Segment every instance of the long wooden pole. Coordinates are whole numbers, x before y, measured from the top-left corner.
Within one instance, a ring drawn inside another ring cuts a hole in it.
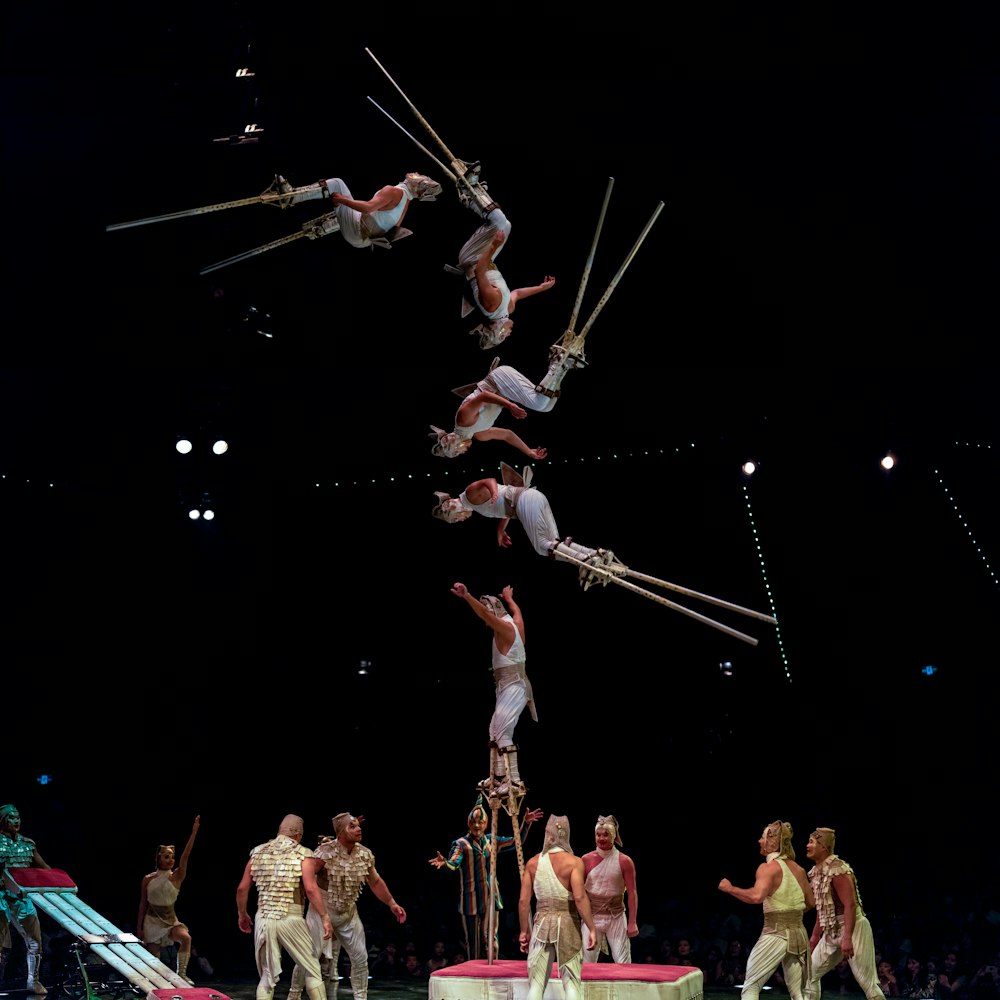
[[[771,624],[778,624],[774,617],[682,586],[647,575],[627,568],[626,576],[666,588],[683,594]]]
[[[449,170],[447,166],[432,153],[421,143],[405,128],[372,98],[368,95],[368,100],[377,108],[405,134],[413,141],[416,146],[435,162],[451,181],[456,181],[456,175]]]
[[[494,949],[496,930],[496,902],[497,882],[496,871],[499,801],[491,797],[490,802],[492,818],[491,824],[489,897],[486,901],[489,908],[487,954],[488,964],[492,965],[495,958]]]
[[[611,282],[579,334],[579,340],[584,338],[613,292],[627,267],[633,258],[664,207],[664,202],[660,201],[633,247]]]
[[[585,265],[569,325],[568,332],[574,331],[582,301],[592,266],[598,241],[603,224],[614,182],[614,177],[609,177],[605,196],[589,255]]]
[[[275,248],[289,243],[301,238],[307,234],[303,231],[299,231],[288,236],[280,238],[269,243],[233,256],[200,269],[199,274],[203,275],[260,254]]]
[[[323,196],[321,184],[311,184],[284,191],[265,191],[260,195],[227,201],[130,221],[110,224],[105,227],[105,231],[113,231],[181,218],[216,212],[232,208],[256,204],[276,204],[282,208],[286,208],[292,204],[295,195],[308,193],[314,197],[301,200],[321,200]]]
[[[465,176],[467,164],[455,156],[448,147],[402,90],[392,77],[367,46],[365,50],[401,96],[419,121],[433,138],[448,159],[456,178],[466,187],[470,194],[475,195],[475,190]]]
[[[559,561],[566,561],[584,568],[589,572],[604,578],[605,582],[610,582],[640,594],[647,598],[695,619],[753,646],[759,644],[757,639],[668,599],[641,588],[607,569],[588,563],[560,551]]]

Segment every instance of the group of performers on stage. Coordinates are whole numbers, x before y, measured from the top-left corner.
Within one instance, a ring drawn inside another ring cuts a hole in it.
[[[496,854],[515,850],[522,879],[518,903],[521,949],[528,954],[529,1000],[540,1000],[555,960],[567,1000],[580,1000],[580,964],[606,955],[617,964],[631,961],[630,939],[638,934],[636,872],[632,859],[621,852],[619,822],[612,814],[597,817],[594,849],[579,858],[572,850],[568,818],[549,816],[541,851],[525,862],[522,848],[529,828],[543,817],[540,809],[521,812],[526,794],[514,729],[525,708],[537,719],[531,686],[525,671],[524,617],[509,585],[497,595],[473,596],[462,582],[451,588],[491,630],[495,705],[489,728],[489,771],[477,788],[479,798],[468,816],[468,833],[454,840],[446,857],[438,852],[429,864],[459,874],[459,904],[468,958],[493,960],[497,953],[497,914],[502,904],[496,881]],[[354,1000],[366,1000],[368,985],[368,952],[356,902],[366,884],[402,924],[407,917],[375,867],[373,853],[361,843],[361,817],[342,812],[333,818],[333,833],[312,850],[303,846],[301,817],[286,815],[273,839],[254,847],[237,890],[239,927],[253,936],[260,980],[256,1000],[271,1000],[281,972],[283,950],[295,961],[289,999],[326,1000],[336,994],[339,949],[348,951]],[[497,545],[510,546],[509,522],[520,521],[538,555],[576,566],[585,589],[596,583],[621,585],[753,644],[756,640],[634,585],[634,577],[773,623],[774,618],[632,571],[608,549],[585,546],[559,534],[548,499],[531,485],[532,469],[518,472],[504,463],[501,484],[491,477],[470,483],[457,498],[438,491],[433,515],[451,524],[476,514],[497,519]],[[505,411],[515,419],[554,411],[568,373],[586,366],[585,339],[593,321],[663,207],[662,201],[597,308],[578,333],[575,309],[567,330],[550,346],[545,374],[536,382],[510,366],[494,362],[482,380],[454,390],[461,398],[451,430],[431,425],[434,456],[452,459],[465,455],[474,442],[501,441],[535,461],[547,458],[545,447],[529,447],[519,435],[496,424]],[[455,158],[407,99],[410,108],[438,144],[447,163],[430,154],[478,221],[450,270],[466,279],[461,315],[479,314],[473,333],[484,350],[495,348],[511,335],[516,305],[555,286],[551,274],[535,285],[510,288],[496,260],[511,238],[511,221],[481,179],[481,167]],[[412,201],[434,201],[444,190],[431,176],[412,172],[366,199],[356,199],[341,177],[294,189],[282,178],[260,199],[290,205],[326,199],[334,209],[304,226],[299,234],[313,239],[338,232],[352,248],[389,247],[411,232],[402,226]],[[764,904],[769,949],[754,971],[769,976],[780,961],[808,965],[810,950],[802,944],[801,916],[811,899],[808,883],[791,870],[790,827],[772,823],[760,841],[766,869],[753,891],[720,886],[740,898]],[[178,941],[185,957],[190,954],[190,935],[172,910],[178,888],[172,853],[160,851],[157,871],[144,880],[139,932],[157,942]],[[826,881],[820,914],[831,955],[839,949],[848,959],[863,949],[850,945],[864,921],[851,871],[846,865]],[[509,816],[514,834],[499,835],[499,814]],[[35,966],[29,964],[29,989],[40,992]],[[248,907],[251,888],[257,892],[256,916],[251,918]],[[811,982],[808,975],[788,978],[789,984]],[[576,308],[585,288],[588,260]],[[602,209],[591,259],[604,216]]]

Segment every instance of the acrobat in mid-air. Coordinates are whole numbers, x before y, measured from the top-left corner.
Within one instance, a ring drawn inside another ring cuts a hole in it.
[[[549,412],[561,395],[562,381],[569,370],[586,366],[585,343],[587,333],[664,206],[661,202],[586,324],[578,334],[574,328],[613,184],[610,178],[590,257],[585,268],[570,324],[560,339],[550,347],[547,372],[540,382],[534,383],[511,366],[497,366],[496,360],[485,378],[479,382],[457,388],[452,391],[465,398],[457,410],[453,430],[449,431],[430,425],[435,442],[432,451],[436,456],[450,458],[463,454],[471,447],[472,441],[503,440],[534,460],[546,457],[548,451],[542,447],[531,448],[513,431],[493,426],[505,408],[518,420],[527,417],[527,411]]]
[[[612,583],[640,594],[752,645],[757,645],[757,639],[631,583],[629,578],[640,580],[776,625],[774,617],[633,570],[620,561],[610,549],[587,547],[573,541],[571,537],[561,538],[548,498],[531,485],[532,470],[526,466],[521,473],[501,462],[502,485],[494,478],[485,478],[471,482],[457,498],[445,492],[435,491],[437,502],[432,509],[432,515],[448,523],[467,521],[475,513],[498,520],[496,535],[499,547],[510,547],[513,542],[506,529],[512,520],[520,521],[534,550],[540,555],[577,566],[581,584],[585,590],[598,583],[605,585]]]
[[[370,50],[365,49],[402,97],[418,120],[432,137],[450,164],[450,168],[418,141],[376,102],[368,98],[423,151],[428,155],[457,187],[459,200],[482,221],[460,249],[456,265],[445,265],[445,271],[465,277],[466,286],[461,305],[461,315],[463,319],[478,310],[483,320],[468,332],[479,337],[480,347],[485,350],[496,347],[510,335],[513,327],[512,315],[518,302],[552,288],[556,282],[554,276],[546,275],[540,283],[511,289],[495,261],[511,233],[511,222],[481,180],[481,166],[478,162],[470,164],[454,155]]]
[[[442,191],[440,183],[426,175],[410,171],[399,184],[382,186],[369,200],[354,199],[350,190],[341,178],[331,178],[301,187],[294,187],[280,174],[261,195],[106,226],[106,230],[111,231],[253,204],[271,205],[284,209],[303,202],[327,199],[336,206],[335,210],[303,223],[298,230],[286,236],[202,268],[199,273],[205,274],[260,254],[304,237],[313,240],[339,231],[350,245],[359,248],[378,246],[388,248],[396,240],[412,234],[412,230],[400,226],[411,201],[434,201]]]
[[[453,389],[454,394],[464,397],[457,410],[452,432],[431,424],[431,436],[435,441],[431,451],[435,456],[453,458],[464,454],[471,446],[473,441],[499,440],[508,443],[530,458],[540,460],[548,455],[545,447],[530,448],[513,430],[493,426],[505,409],[516,419],[525,419],[528,410],[545,413],[553,408],[560,394],[559,386],[565,373],[577,364],[574,358],[567,356],[565,360],[551,366],[541,383],[535,385],[514,367],[499,364],[495,358],[486,376],[479,382]]]

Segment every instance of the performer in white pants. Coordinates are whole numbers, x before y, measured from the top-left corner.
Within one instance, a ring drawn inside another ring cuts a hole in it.
[[[509,336],[513,327],[512,315],[518,301],[550,289],[555,285],[555,278],[548,274],[539,285],[510,289],[496,264],[496,260],[511,230],[511,223],[499,206],[494,203],[486,212],[473,201],[470,206],[484,221],[461,248],[457,267],[447,266],[450,272],[464,275],[467,282],[467,294],[462,303],[462,317],[466,316],[477,308],[485,319],[469,332],[479,336],[480,347],[485,350],[495,347]]]
[[[435,444],[431,450],[435,456],[449,458],[457,457],[468,451],[474,441],[501,440],[513,446],[530,458],[541,460],[548,455],[545,447],[530,448],[514,431],[493,426],[505,409],[516,419],[524,419],[529,411],[548,412],[554,407],[561,393],[561,385],[566,372],[583,364],[577,356],[569,352],[556,352],[542,381],[536,384],[512,366],[493,364],[484,379],[476,383],[458,388],[454,392],[465,397],[456,412],[453,431],[448,432],[431,424]]]
[[[401,183],[382,187],[368,200],[355,199],[345,182],[340,178],[328,178],[325,183],[331,202],[337,206],[334,212],[343,237],[352,246],[362,248],[375,244],[386,245],[394,239],[409,234],[409,230],[401,230],[401,224],[412,200],[433,201],[442,190],[440,184],[428,176],[409,172]]]
[[[522,712],[527,706],[534,721],[538,721],[531,684],[525,673],[524,619],[520,608],[514,599],[512,587],[508,585],[501,592],[502,600],[492,595],[485,595],[476,600],[462,582],[456,582],[451,592],[465,601],[475,613],[493,631],[492,650],[492,667],[496,691],[496,702],[489,729],[490,773],[478,786],[485,794],[505,798],[513,791],[517,795],[526,795],[526,788],[520,776],[517,756],[518,748],[514,741],[514,730]]]
[[[763,903],[764,927],[748,958],[741,995],[742,1000],[757,1000],[762,988],[781,964],[790,1000],[803,1000],[804,985],[808,981],[810,964],[808,938],[803,922],[803,913],[814,906],[813,895],[804,869],[795,862],[791,825],[786,822],[776,821],[766,826],[758,842],[760,853],[766,860],[758,866],[753,888],[745,889],[736,887],[727,879],[722,879],[717,888],[746,903]]]
[[[345,812],[332,817],[335,837],[320,844],[312,857],[305,863],[320,881],[326,879],[324,916],[329,918],[339,943],[350,957],[352,990],[355,1000],[366,1000],[368,987],[368,955],[365,931],[355,903],[367,883],[377,898],[386,904],[400,924],[406,922],[406,911],[395,900],[374,865],[374,854],[362,844],[361,818]],[[336,978],[336,963],[339,953],[338,949],[332,949],[327,974]],[[297,969],[292,980],[292,989],[300,988]]]
[[[323,909],[323,897],[315,879],[315,869],[308,867],[306,861],[312,857],[312,851],[300,844],[304,828],[301,817],[290,814],[284,818],[274,839],[253,848],[237,890],[238,925],[241,931],[254,934],[255,958],[260,978],[255,993],[256,1000],[271,1000],[281,973],[281,950],[286,951],[295,963],[304,970],[305,988],[310,1000],[325,1000],[320,967],[314,953],[313,942],[303,912],[303,888],[311,904]],[[257,911],[252,922],[247,910],[250,887],[256,885],[258,897]],[[330,920],[323,912],[323,936],[328,939],[333,932]]]
[[[542,852],[529,860],[525,867],[519,900],[520,948],[527,956],[529,986],[527,1000],[542,1000],[555,961],[558,966],[564,1000],[582,1000],[581,970],[583,949],[581,920],[589,930],[586,946],[592,948],[595,942],[595,929],[590,905],[584,885],[583,861],[573,855],[569,839],[569,822],[566,816],[550,816],[547,822]],[[531,918],[531,895],[536,899],[534,923]]]
[[[583,856],[586,880],[585,885],[593,912],[597,939],[595,948],[584,950],[583,962],[597,962],[601,953],[609,954],[614,963],[631,964],[630,938],[638,936],[637,913],[638,898],[636,887],[635,867],[631,858],[617,850],[621,845],[618,822],[613,815],[600,815],[595,826],[595,850]],[[628,917],[625,911],[625,893],[628,897]]]
[[[868,1000],[884,1000],[885,996],[880,986],[877,973],[872,928],[864,912],[853,868],[834,853],[836,833],[834,829],[819,827],[811,834],[807,844],[807,857],[815,863],[808,875],[816,901],[817,917],[809,940],[812,948],[810,977],[805,993],[806,1000],[821,1000],[821,978],[843,959],[847,960],[858,986]]]

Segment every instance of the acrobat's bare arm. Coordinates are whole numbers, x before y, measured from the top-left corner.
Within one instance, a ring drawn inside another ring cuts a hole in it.
[[[523,616],[519,606],[514,599],[512,586],[506,585],[501,592],[501,597],[508,608],[511,614],[512,619],[520,635],[523,643],[525,640],[525,632]]]
[[[508,311],[513,313],[514,307],[519,300],[527,298],[548,290],[554,286],[555,280],[554,276],[547,275],[541,284],[518,288],[511,291],[509,302]]]
[[[487,502],[495,503],[499,497],[499,486],[495,478],[485,478],[469,484],[465,490],[465,495],[470,503],[477,506]]]
[[[512,546],[512,541],[506,530],[510,518],[503,518],[498,522],[497,533],[498,545],[505,548]]]
[[[461,426],[471,426],[474,422],[482,403],[492,403],[508,410],[516,419],[524,419],[527,415],[527,411],[518,404],[498,394],[488,390],[484,390],[476,392],[461,403],[458,408],[455,421]],[[464,424],[462,417],[472,413],[472,419]]]
[[[530,448],[515,432],[505,428],[488,428],[473,435],[475,439],[480,441],[495,440],[501,440],[513,446],[527,456],[537,460],[547,458],[547,447]]]
[[[452,593],[462,598],[470,606],[477,616],[491,628],[498,639],[504,638],[508,647],[514,640],[514,625],[499,618],[490,611],[477,599],[470,594],[464,583],[456,582],[451,589]]]

